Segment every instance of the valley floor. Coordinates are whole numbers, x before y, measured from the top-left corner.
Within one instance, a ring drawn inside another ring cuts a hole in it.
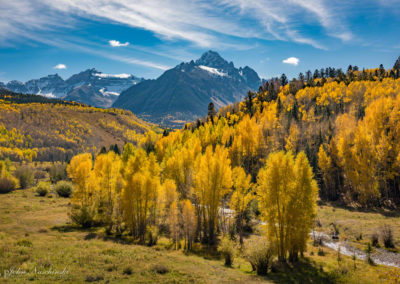
[[[0,283],[28,282],[51,283],[57,282],[70,283],[92,282],[105,283],[149,283],[153,282],[164,283],[334,283],[392,283],[397,283],[394,277],[400,276],[398,269],[378,265],[372,266],[361,260],[352,261],[351,257],[341,256],[339,262],[337,252],[328,248],[314,247],[310,244],[305,258],[296,267],[286,266],[281,268],[265,277],[255,275],[248,262],[241,258],[237,258],[232,268],[228,268],[223,265],[223,260],[201,251],[196,254],[187,254],[172,249],[168,239],[161,239],[155,247],[148,247],[125,243],[112,238],[107,238],[100,229],[82,230],[71,225],[68,218],[69,200],[51,194],[52,198],[36,196],[33,189],[15,191],[9,194],[0,195]],[[355,237],[362,230],[366,240],[368,235],[385,222],[393,223],[395,237],[400,235],[400,217],[387,217],[379,213],[361,213],[328,206],[319,207],[319,219],[321,223],[321,230],[329,230],[329,223],[333,218],[350,238]],[[358,242],[361,247],[363,242]]]

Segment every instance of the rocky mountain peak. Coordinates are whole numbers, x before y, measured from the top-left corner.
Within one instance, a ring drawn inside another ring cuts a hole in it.
[[[228,69],[229,67],[233,67],[233,62],[229,63],[224,59],[216,52],[210,50],[206,52],[197,60],[195,61],[196,65],[200,65],[221,69]]]

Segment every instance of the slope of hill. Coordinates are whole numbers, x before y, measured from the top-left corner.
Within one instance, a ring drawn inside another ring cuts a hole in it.
[[[96,152],[103,146],[108,147],[114,144],[122,145],[128,141],[135,143],[140,135],[152,129],[158,131],[156,127],[137,118],[129,111],[114,109],[100,109],[77,103],[70,102],[33,95],[16,94],[0,88],[0,159],[9,158],[13,160],[38,160],[42,161],[67,160],[77,153],[86,151]]]
[[[144,79],[127,74],[107,74],[100,72],[93,68],[71,76],[71,77],[64,81],[58,74],[51,75],[38,79],[30,80],[25,83],[15,80],[11,81],[6,84],[0,83],[0,87],[4,87],[16,93],[31,94],[35,94],[50,97],[62,98],[71,101],[76,101],[98,107],[106,108],[111,106],[121,92],[142,81]]]
[[[181,126],[186,122],[193,120],[206,114],[208,104],[212,101],[217,107],[221,107],[242,99],[248,90],[257,90],[261,83],[260,79],[255,71],[249,67],[247,67],[237,69],[232,62],[228,63],[217,52],[209,51],[202,55],[200,59],[186,63],[182,63],[164,73],[157,80],[147,80],[133,86],[122,93],[112,106],[130,110],[139,116],[155,123],[171,126]]]

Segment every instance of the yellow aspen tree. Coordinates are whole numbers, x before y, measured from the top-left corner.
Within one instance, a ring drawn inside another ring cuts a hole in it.
[[[243,245],[243,222],[245,211],[248,205],[253,198],[253,194],[251,191],[252,184],[250,175],[246,175],[245,171],[240,167],[235,167],[232,173],[234,190],[231,196],[229,204],[230,208],[235,211],[237,225],[240,238],[240,244]]]
[[[313,175],[312,169],[304,152],[300,152],[295,159],[294,170],[294,178],[295,186],[294,194],[290,201],[288,210],[289,230],[289,261],[296,261],[298,258],[298,253],[302,254],[306,249],[306,244],[316,216],[316,210],[318,194],[318,187]]]
[[[85,154],[81,154],[73,157],[67,168],[68,174],[75,186],[75,190],[73,191],[71,200],[72,206],[70,217],[75,222],[85,227],[93,225],[96,211],[95,196],[97,185],[92,167],[93,167],[92,154]]]
[[[140,243],[144,243],[146,231],[152,214],[154,214],[160,189],[159,175],[153,175],[153,173],[158,172],[158,169],[150,168],[151,161],[144,156],[137,169],[138,163],[136,156],[129,159],[126,170],[123,177],[123,186],[122,195],[124,218],[125,222],[128,226],[132,235],[139,239]]]
[[[298,149],[299,143],[299,137],[300,135],[298,126],[294,123],[292,123],[290,127],[289,134],[285,139],[286,145],[285,143],[285,147],[286,151],[291,151],[294,153],[296,153]]]
[[[303,152],[299,153],[295,161],[292,153],[277,152],[269,155],[265,167],[261,169],[258,178],[258,194],[260,197],[260,205],[259,207],[264,219],[267,223],[268,235],[269,240],[273,243],[277,251],[279,260],[285,262],[289,253],[289,261],[296,261],[299,252],[304,252],[306,248],[306,242],[314,220],[316,211],[316,202],[318,195],[318,188],[316,182],[313,177],[313,173],[306,156]]]
[[[117,201],[119,201],[118,197],[120,194],[122,187],[122,183],[120,171],[122,164],[121,158],[113,151],[109,151],[108,153],[99,155],[96,159],[94,165],[94,170],[96,181],[98,184],[98,195],[97,203],[99,219],[103,224],[107,226],[107,232],[111,232],[114,222],[113,218],[118,217],[119,213],[115,211],[118,207]]]
[[[376,158],[367,130],[363,124],[361,124],[355,134],[353,150],[353,160],[355,164],[355,168],[353,170],[355,174],[351,176],[352,178],[351,182],[358,195],[358,200],[363,206],[367,206],[374,203],[380,197],[380,193],[378,189],[378,179],[376,175],[375,167],[374,163]]]
[[[202,213],[204,235],[203,235],[211,245],[215,240],[215,234],[218,221],[218,214],[222,199],[230,191],[232,184],[230,161],[228,157],[228,153],[226,149],[218,145],[213,153],[212,145],[207,147],[204,155],[199,156],[196,162],[196,170],[194,182],[194,189],[197,199],[199,200]]]
[[[93,188],[91,185],[93,181],[92,174],[93,163],[91,154],[85,153],[73,157],[70,163],[67,168],[67,171],[69,176],[75,185],[75,189],[72,195],[72,203],[77,204],[81,206],[86,206],[90,205],[93,201]]]
[[[176,200],[171,205],[169,209],[168,218],[168,223],[169,227],[170,235],[174,243],[176,251],[178,249],[178,245],[180,238],[180,230],[179,215],[179,211]]]
[[[294,194],[294,163],[292,153],[286,153],[282,152],[272,153],[267,158],[266,166],[260,170],[258,177],[258,194],[260,199],[259,208],[265,221],[267,222],[267,233],[269,240],[275,245],[278,255],[278,259],[281,261],[285,261],[287,256],[288,248],[288,239],[289,231],[287,215],[288,207],[291,198]]]
[[[178,194],[176,188],[176,186],[174,180],[168,179],[166,180],[165,180],[161,187],[160,196],[158,200],[161,220],[164,224],[165,219],[167,221],[169,209],[172,203],[178,201]]]
[[[185,242],[185,249],[187,250],[191,250],[196,231],[195,224],[196,226],[195,213],[195,209],[191,202],[192,201],[185,199],[187,200],[182,201],[182,219],[183,231]]]
[[[197,143],[190,149],[185,147],[179,150],[174,151],[171,157],[166,161],[165,168],[163,173],[166,178],[174,180],[177,186],[177,189],[182,199],[189,198],[191,193],[190,191],[192,187],[193,181],[193,172],[195,160],[197,156],[201,151],[201,147],[199,143]]]
[[[318,166],[320,170],[322,178],[323,184],[323,196],[332,198],[332,194],[330,191],[330,185],[332,182],[331,177],[332,171],[331,169],[332,165],[332,161],[331,159],[325,151],[323,146],[321,143],[318,153]]]
[[[246,172],[251,174],[255,176],[258,170],[258,166],[260,159],[264,153],[264,139],[261,126],[257,124],[255,119],[251,119],[247,114],[238,124],[231,149],[231,155],[232,162],[234,166],[242,166]]]

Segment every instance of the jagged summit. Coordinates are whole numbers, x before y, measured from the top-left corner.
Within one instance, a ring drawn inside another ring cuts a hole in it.
[[[234,67],[233,62],[229,63],[224,59],[216,52],[210,50],[206,52],[197,60],[195,61],[196,65],[202,65],[215,68],[221,68]]]

